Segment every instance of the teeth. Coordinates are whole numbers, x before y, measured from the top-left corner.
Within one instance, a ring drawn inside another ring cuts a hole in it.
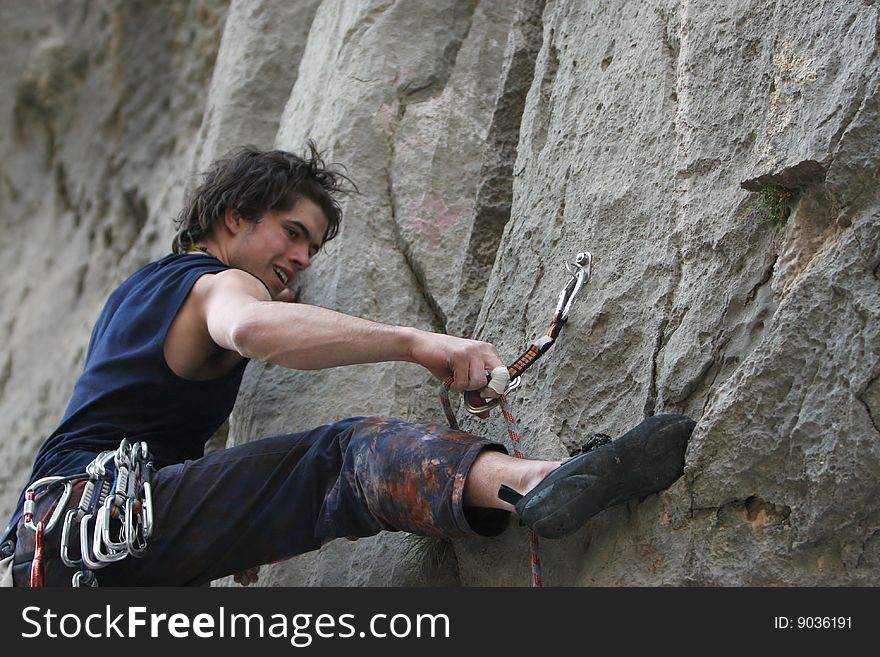
[[[276,268],[274,268],[275,273],[277,274],[282,281],[284,285],[287,285],[288,279],[284,272]]]

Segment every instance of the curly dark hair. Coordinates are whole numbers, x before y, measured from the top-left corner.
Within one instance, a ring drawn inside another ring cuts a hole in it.
[[[226,157],[215,162],[205,174],[200,185],[188,194],[182,210],[175,221],[176,233],[172,245],[173,253],[184,253],[203,238],[210,236],[229,208],[235,210],[247,221],[258,222],[267,211],[289,211],[302,196],[309,199],[321,208],[329,223],[323,244],[337,236],[342,215],[337,196],[358,191],[356,185],[334,165],[326,165],[313,140],[308,140],[308,155],[304,158],[283,150],[262,151],[251,146],[241,147]]]

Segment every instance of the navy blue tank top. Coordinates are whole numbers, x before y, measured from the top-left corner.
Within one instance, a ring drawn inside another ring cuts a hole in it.
[[[121,284],[110,296],[92,332],[83,372],[76,383],[68,407],[58,428],[50,435],[37,454],[30,482],[46,476],[78,474],[100,451],[116,449],[124,436],[133,441],[147,441],[156,468],[203,456],[205,444],[226,419],[232,410],[247,360],[222,377],[203,381],[186,380],[176,375],[167,364],[164,354],[164,343],[168,330],[195,282],[203,275],[219,272],[229,268],[217,259],[203,254],[171,255],[143,267]]]

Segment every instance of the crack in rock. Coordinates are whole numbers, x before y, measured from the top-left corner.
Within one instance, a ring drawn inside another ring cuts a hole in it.
[[[880,435],[880,384],[877,383],[880,381],[880,376],[874,376],[867,384],[863,393],[856,396],[864,407],[871,422],[876,432]],[[878,407],[878,411],[873,410]]]
[[[665,317],[660,323],[658,329],[651,361],[651,367],[649,387],[648,393],[643,412],[645,417],[649,417],[654,415],[656,411],[657,391],[657,360],[664,343],[664,336],[669,320]]]
[[[740,183],[741,187],[747,191],[758,192],[770,186],[776,185],[791,190],[802,190],[813,185],[824,184],[826,176],[826,169],[820,162],[813,160],[804,160],[797,164],[782,169],[781,171],[762,175],[755,178],[745,180]]]

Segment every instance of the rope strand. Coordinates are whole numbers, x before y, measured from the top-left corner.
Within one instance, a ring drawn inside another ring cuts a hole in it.
[[[514,446],[514,454],[516,458],[525,459],[525,455],[520,448],[521,444],[521,439],[517,422],[511,410],[509,402],[506,396],[500,396],[502,413],[505,419],[508,433]],[[542,587],[541,564],[539,552],[539,540],[537,534],[530,528],[529,533],[530,553],[531,575],[531,587]]]
[[[503,394],[500,398],[502,413],[505,419],[508,433],[513,444],[514,457],[525,460],[525,455],[520,448],[521,442],[517,421],[513,415],[507,397]],[[539,553],[539,542],[538,537],[533,530],[529,530],[531,581],[531,587],[542,587],[541,564]],[[459,431],[459,426],[451,405],[449,397],[449,389],[452,383],[452,377],[444,380],[440,395],[440,400],[450,428]]]

